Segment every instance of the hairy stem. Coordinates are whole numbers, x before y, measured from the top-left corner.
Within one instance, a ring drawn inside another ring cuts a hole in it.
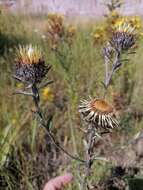
[[[87,143],[86,147],[85,160],[85,174],[82,180],[81,187],[86,190],[88,187],[88,183],[87,179],[90,177],[91,173],[91,169],[93,162],[94,158],[93,160],[93,148],[94,140],[95,132],[91,127],[91,129],[89,128],[87,135]]]
[[[39,104],[40,98],[38,89],[35,84],[34,86],[33,84],[32,88],[33,96],[33,100],[36,108],[36,112],[37,114],[40,118],[40,122],[42,126],[46,129],[47,135],[48,135],[50,139],[56,147],[62,151],[71,158],[78,161],[82,163],[86,162],[85,161],[75,156],[74,156],[66,151],[64,148],[59,145],[52,134],[49,128],[47,128],[46,121],[44,117]]]
[[[121,65],[120,59],[121,57],[121,52],[117,50],[115,50],[115,57],[113,62],[111,71],[109,73],[109,60],[110,62],[108,55],[107,57],[106,52],[105,50],[104,55],[105,71],[105,80],[104,85],[105,89],[104,98],[108,90],[108,88],[111,83],[113,76],[118,69]]]

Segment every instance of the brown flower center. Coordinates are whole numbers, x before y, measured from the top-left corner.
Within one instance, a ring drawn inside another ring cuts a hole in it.
[[[105,100],[97,99],[98,100],[93,100],[91,103],[91,108],[95,111],[99,111],[105,113],[103,112],[108,113],[114,112],[113,111],[113,107],[106,102]]]

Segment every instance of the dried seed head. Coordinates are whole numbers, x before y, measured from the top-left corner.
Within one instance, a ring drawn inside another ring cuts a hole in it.
[[[21,82],[33,84],[33,83],[37,83],[41,82],[44,77],[45,77],[48,72],[50,68],[45,65],[45,62],[42,56],[42,52],[41,51],[38,47],[30,45],[26,45],[28,46],[19,46],[19,47],[16,52],[15,72],[16,79],[17,77]]]
[[[113,35],[111,41],[112,46],[119,50],[127,50],[135,45],[136,39],[136,31],[135,27],[130,24],[131,23],[120,21],[122,22],[117,22],[114,26],[113,31]]]
[[[82,101],[82,103],[79,107],[79,111],[82,115],[84,120],[92,124],[92,126],[98,129],[98,128],[102,128],[106,130],[109,129],[111,129],[119,125],[115,117],[114,110],[112,106],[107,102],[103,99],[93,99],[91,100],[86,100]]]
[[[64,34],[64,17],[62,15],[56,14],[52,14],[52,13],[48,15],[48,26],[47,31],[50,38],[55,38],[53,39],[59,40]]]

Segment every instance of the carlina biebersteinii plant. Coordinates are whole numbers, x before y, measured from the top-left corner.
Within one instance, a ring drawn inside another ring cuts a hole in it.
[[[49,81],[42,84],[42,82],[46,77],[47,74],[51,67],[46,65],[45,61],[43,57],[42,52],[39,47],[30,45],[26,45],[28,46],[19,46],[19,47],[16,52],[16,57],[14,71],[14,78],[25,86],[25,91],[19,90],[21,89],[16,90],[14,94],[22,94],[26,96],[31,96],[35,105],[36,110],[34,115],[38,116],[39,122],[40,120],[40,125],[45,129],[49,138],[53,144],[67,155],[73,159],[77,160],[83,163],[85,161],[68,153],[63,147],[61,147],[57,142],[54,137],[51,131],[50,130],[50,124],[53,116],[48,119],[45,118],[39,103],[40,103],[40,90],[44,88],[48,85],[54,81]]]
[[[105,91],[104,96],[100,98],[91,98],[88,100],[83,100],[79,106],[79,111],[83,120],[86,121],[87,125],[87,129],[86,129],[84,145],[85,145],[85,160],[84,171],[85,171],[81,181],[81,189],[89,189],[90,185],[91,185],[88,179],[91,174],[91,170],[94,160],[96,160],[96,156],[94,152],[94,149],[95,139],[100,138],[102,138],[104,133],[108,133],[112,132],[113,129],[118,127],[119,125],[118,121],[117,121],[114,107],[107,102],[106,97],[108,88],[111,83],[113,76],[120,67],[121,67],[123,59],[121,59],[122,54],[129,52],[127,51],[131,49],[132,49],[135,44],[137,39],[137,35],[136,30],[130,23],[122,22],[123,23],[118,23],[115,27],[111,36],[110,40],[103,49],[104,62],[105,70],[105,81],[103,82]],[[111,66],[109,65],[112,64]]]

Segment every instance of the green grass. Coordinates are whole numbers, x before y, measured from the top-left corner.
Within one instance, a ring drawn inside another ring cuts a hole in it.
[[[44,183],[54,176],[62,173],[65,171],[71,171],[75,176],[75,181],[66,189],[73,190],[78,190],[78,162],[69,159],[61,153],[47,141],[47,137],[44,130],[39,125],[32,113],[34,106],[31,99],[23,96],[14,96],[13,93],[17,86],[12,76],[12,72],[14,63],[14,57],[15,47],[19,44],[25,44],[30,43],[38,45],[42,48],[47,64],[51,64],[52,68],[47,78],[54,80],[54,83],[50,86],[55,97],[54,102],[40,102],[47,118],[52,113],[54,116],[52,129],[58,141],[69,151],[82,157],[83,143],[84,135],[79,128],[83,125],[80,120],[77,108],[79,103],[80,99],[86,98],[90,95],[96,97],[103,96],[104,89],[101,82],[104,81],[104,68],[102,52],[102,46],[98,44],[94,46],[91,36],[92,26],[96,27],[96,22],[82,27],[78,23],[76,35],[72,46],[69,50],[65,45],[60,47],[63,54],[64,67],[59,60],[50,49],[47,41],[45,41],[40,37],[44,33],[43,26],[46,22],[46,18],[36,18],[28,16],[30,20],[31,25],[26,23],[27,16],[5,14],[0,16],[0,147],[0,184],[2,190],[10,190],[14,189],[29,190],[37,190],[42,188]],[[113,103],[113,92],[122,93],[124,102],[123,107],[120,111],[121,119],[121,129],[112,136],[111,142],[115,144],[114,147],[119,146],[121,142],[124,143],[141,129],[143,121],[142,118],[133,117],[130,112],[143,113],[143,91],[142,87],[143,81],[143,69],[142,65],[143,57],[143,40],[140,40],[139,47],[136,51],[136,54],[130,55],[130,61],[122,65],[121,70],[115,74],[113,83],[110,88],[108,94],[108,99]],[[92,181],[100,181],[110,174],[110,165],[101,162],[100,165],[98,162],[93,165],[93,172]],[[100,153],[100,145],[97,149],[97,153]],[[39,31],[37,34],[34,31],[36,27]]]

